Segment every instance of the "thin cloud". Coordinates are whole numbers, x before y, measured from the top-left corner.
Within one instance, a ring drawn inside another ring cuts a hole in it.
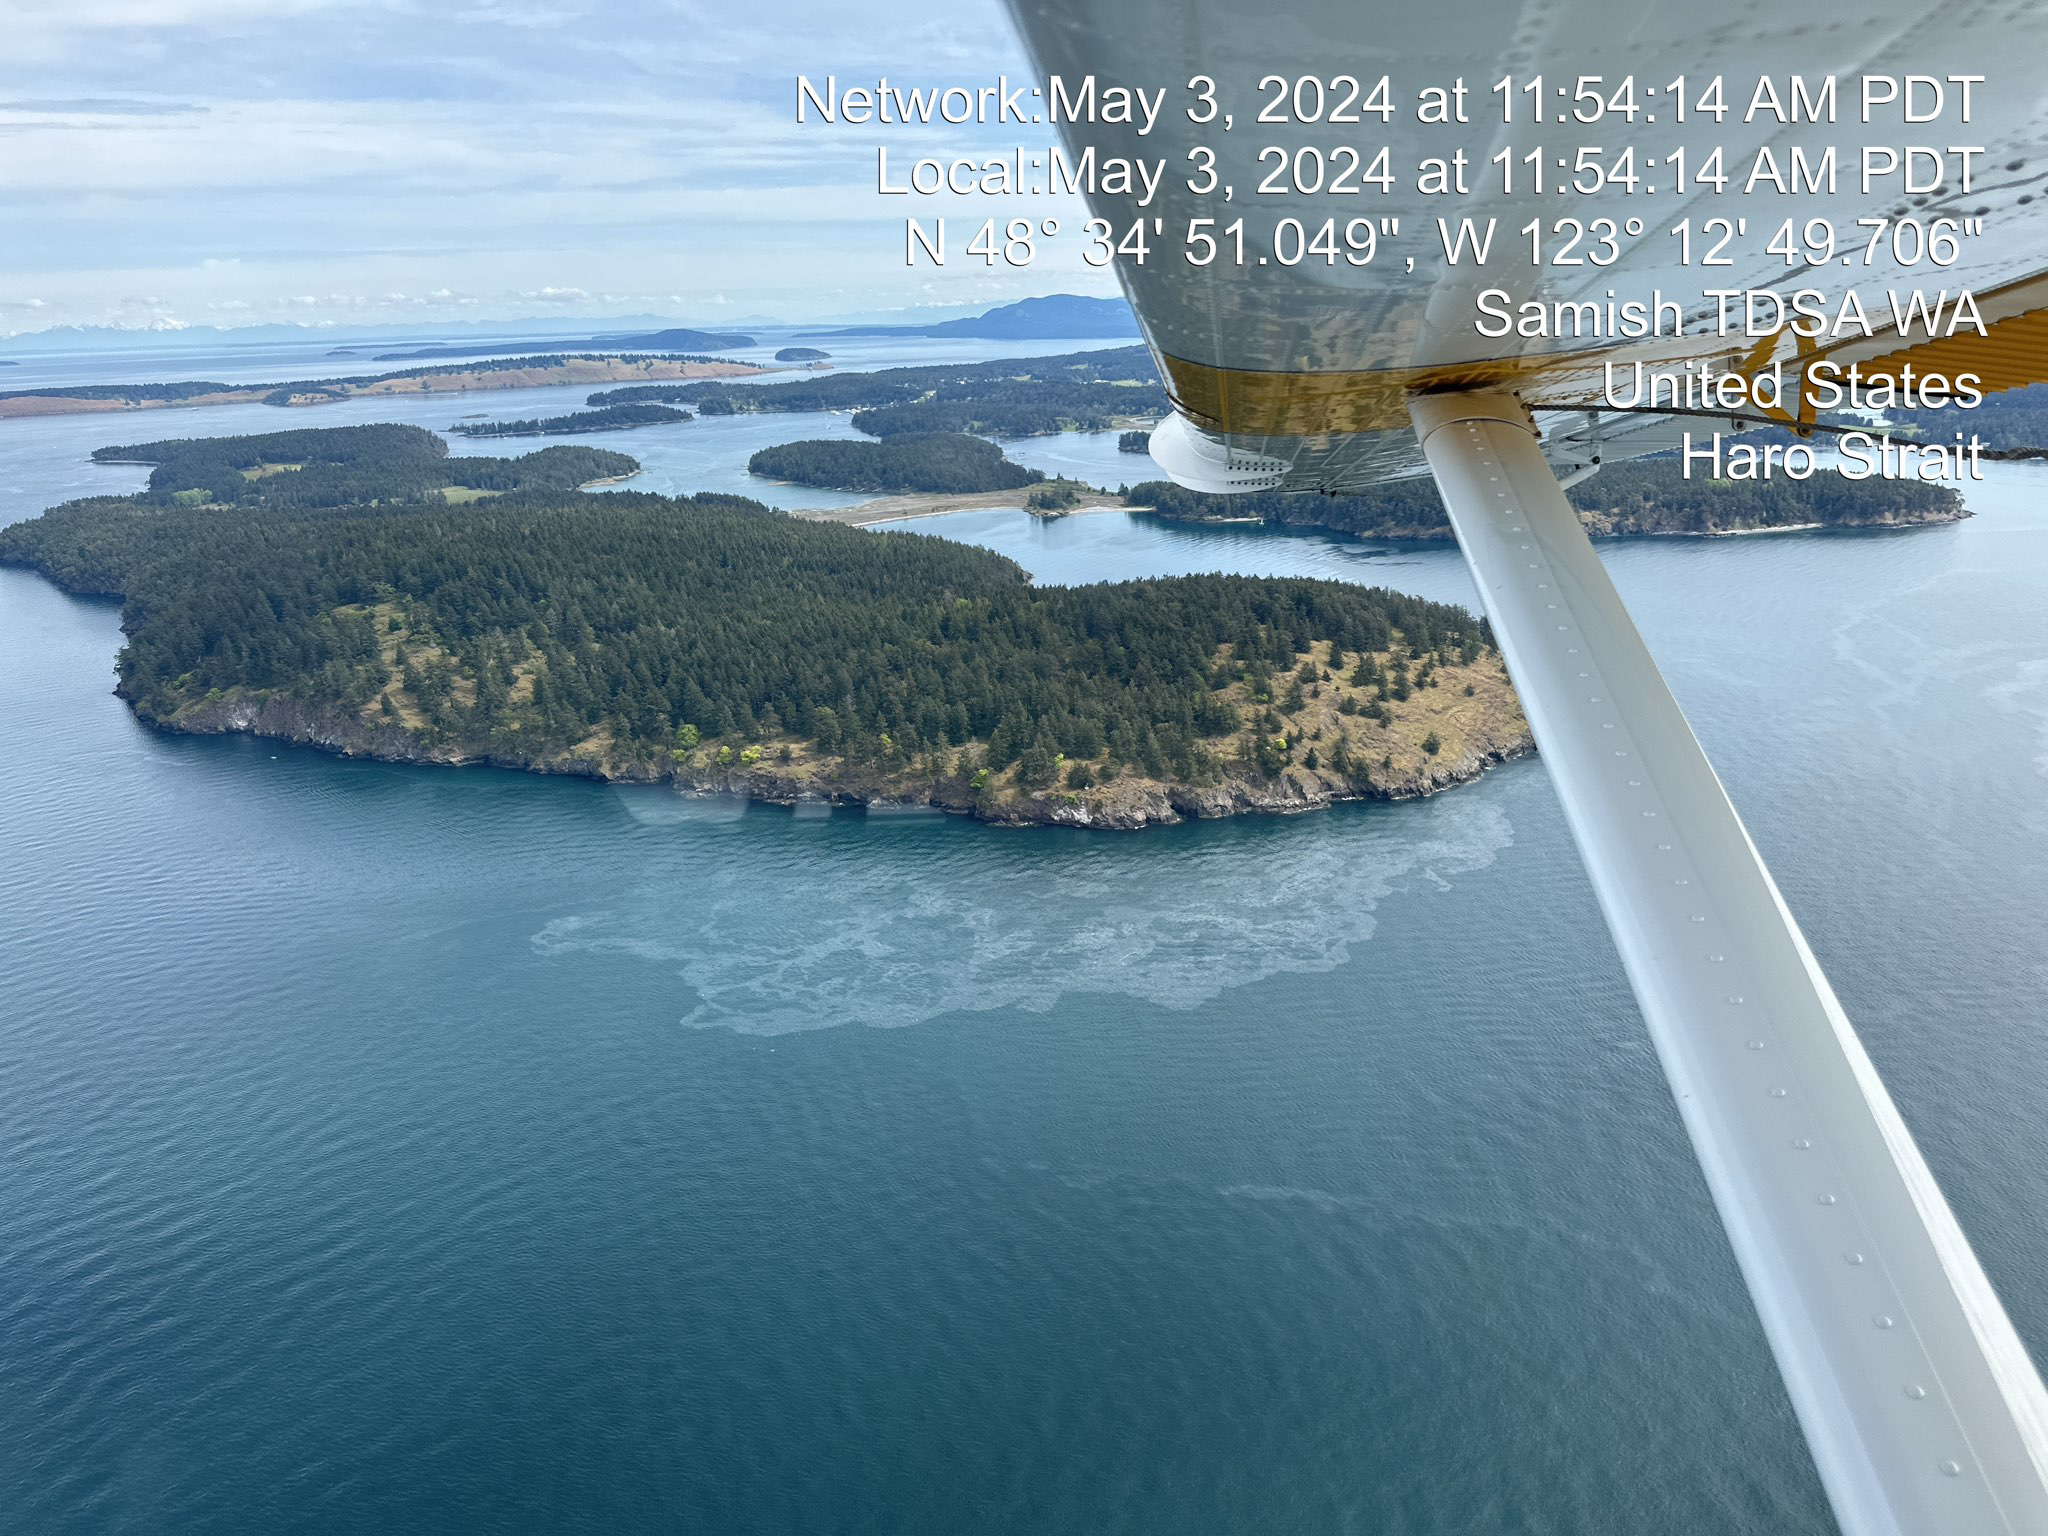
[[[163,315],[239,314],[290,319],[465,313],[505,304],[582,315],[615,303],[663,313],[775,311],[799,320],[926,299],[943,304],[1071,286],[1102,292],[1109,280],[1052,250],[1026,273],[905,271],[902,202],[873,192],[873,132],[794,123],[795,73],[974,82],[1027,70],[998,0],[935,9],[909,0],[798,0],[748,12],[694,0],[248,0],[3,0],[9,45],[0,55],[0,213],[19,234],[0,246],[0,288],[45,297],[49,324],[131,312],[119,295],[156,294],[148,308]],[[990,153],[1009,146],[991,130],[893,129],[892,143],[923,152]],[[1025,208],[954,198],[918,206],[923,216],[1077,214],[1080,205],[1047,198]]]
[[[187,102],[126,97],[78,97],[43,99],[0,99],[0,113],[43,114],[71,116],[163,117],[205,113],[209,109],[203,105]]]

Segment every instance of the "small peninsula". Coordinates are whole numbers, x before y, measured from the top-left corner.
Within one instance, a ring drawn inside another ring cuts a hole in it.
[[[1207,576],[1037,589],[1011,560],[966,545],[797,520],[737,497],[578,493],[575,478],[633,461],[583,446],[555,446],[517,460],[450,458],[441,439],[419,428],[384,425],[109,448],[102,459],[153,462],[150,487],[138,495],[74,501],[0,532],[0,560],[36,568],[68,590],[125,597],[118,691],[144,721],[169,730],[249,733],[395,761],[504,766],[795,800],[934,805],[994,822],[1124,827],[1257,810],[1297,812],[1344,799],[1431,794],[1532,746],[1487,626],[1465,610],[1389,591],[1318,580]]]

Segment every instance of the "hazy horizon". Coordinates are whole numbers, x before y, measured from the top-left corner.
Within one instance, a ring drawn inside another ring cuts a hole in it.
[[[1064,293],[1024,294],[998,300],[912,304],[825,316],[752,314],[711,318],[696,313],[517,314],[370,321],[349,318],[155,323],[64,323],[0,333],[0,350],[29,351],[58,340],[110,338],[132,343],[220,338],[255,339],[269,335],[375,340],[438,336],[472,336],[506,339],[534,336],[582,337],[613,331],[640,331],[661,328],[820,332],[842,327],[929,323],[977,315],[1022,299],[1074,297]]]

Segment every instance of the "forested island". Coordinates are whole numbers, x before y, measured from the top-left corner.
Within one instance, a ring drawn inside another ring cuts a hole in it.
[[[838,490],[889,494],[910,492],[961,493],[1006,490],[1035,484],[1045,479],[1043,473],[1011,462],[998,445],[980,437],[954,433],[905,434],[878,442],[839,440],[803,440],[762,449],[749,458],[749,473],[769,479]]]
[[[624,430],[640,426],[693,421],[695,416],[689,411],[651,403],[607,407],[542,418],[457,423],[450,430],[464,436],[483,438],[568,435]]]
[[[1148,451],[1150,424],[1169,407],[1152,359],[1144,347],[1124,347],[1046,357],[845,372],[735,388],[716,380],[630,386],[593,393],[591,407],[660,401],[686,403],[703,415],[852,411],[852,426],[882,444],[921,439],[908,456],[863,451],[860,443],[797,442],[762,451],[749,466],[756,474],[810,485],[881,492],[998,490],[1030,484],[1016,465],[1002,470],[979,437],[1010,438],[1146,424],[1119,434],[1118,449],[1136,455]],[[1601,535],[1722,534],[1793,528],[1892,527],[1954,520],[1968,515],[1952,488],[1915,481],[1875,479],[1852,483],[1830,472],[1801,483],[1783,478],[1742,483],[1685,477],[1675,458],[1611,464],[1569,493],[1591,531]],[[1252,520],[1381,538],[1449,539],[1451,530],[1432,482],[1419,478],[1350,497],[1270,492],[1222,497],[1187,491],[1163,481],[1148,481],[1127,492],[1129,504],[1182,520]],[[1996,396],[1970,415],[2026,436],[2033,411],[2048,419],[2048,388],[2040,403],[1992,407],[2028,395]]]
[[[800,346],[790,346],[778,350],[774,355],[777,362],[817,362],[829,359],[832,354],[815,348]]]
[[[244,731],[395,760],[503,765],[795,799],[930,803],[997,821],[1118,825],[1431,792],[1531,745],[1487,628],[1463,610],[1345,584],[1217,576],[1040,590],[1009,560],[961,545],[794,519],[734,496],[585,495],[579,488],[635,474],[635,459],[584,445],[557,445],[517,458],[452,455],[439,435],[387,424],[108,446],[94,458],[152,467],[142,493],[72,502],[0,533],[0,560],[34,567],[69,589],[126,599],[119,691],[152,724],[184,731]],[[1121,349],[1040,359],[819,375],[735,390],[715,376],[650,376],[650,368],[720,367],[682,359],[544,358],[480,365],[495,382],[549,367],[629,368],[634,387],[595,393],[586,412],[455,427],[484,437],[620,426],[706,414],[855,408],[862,439],[788,442],[752,456],[759,475],[917,501],[933,492],[1055,515],[1115,500],[1012,462],[986,434],[1147,419],[1163,396],[1142,350]],[[1967,516],[1950,488],[1901,480],[1688,481],[1674,460],[1614,464],[1570,491],[1590,531],[1603,534],[1733,533],[1787,528],[1893,526]],[[1449,538],[1441,502],[1426,479],[1393,484],[1366,496],[1203,496],[1154,479],[1124,490],[1123,503],[1170,518],[1268,521],[1383,538]],[[435,389],[476,369],[428,370],[282,386],[287,404],[315,391]],[[2014,396],[2001,428],[2024,440],[2040,403]],[[138,386],[168,400],[225,385]],[[932,419],[975,430],[914,429]]]
[[[1958,520],[1969,515],[1952,487],[1894,478],[1850,482],[1829,470],[1802,482],[1784,478],[1738,482],[1686,477],[1676,459],[1644,459],[1609,465],[1566,492],[1589,532],[1597,536],[1652,535],[1714,535],[1791,529],[1895,527]],[[1223,496],[1194,492],[1164,480],[1146,481],[1125,491],[1127,504],[1182,521],[1260,521],[1283,526],[1323,528],[1364,537],[1407,540],[1451,539],[1452,532],[1434,481],[1421,478],[1387,484],[1365,495],[1331,496],[1292,492],[1260,492]]]
[[[1719,481],[1685,474],[1675,458],[1653,458],[1613,464],[1567,491],[1585,526],[1596,536],[1720,535],[1801,529],[1888,528],[1954,521],[1969,515],[1954,488],[1910,479],[1848,480],[1830,471],[1805,480]],[[771,479],[831,489],[877,494],[967,495],[1039,486],[1044,474],[1009,461],[998,444],[969,433],[894,434],[875,440],[800,440],[755,452],[749,472]],[[1277,526],[1324,529],[1379,540],[1447,540],[1454,537],[1435,484],[1417,477],[1348,496],[1283,491],[1216,495],[1192,491],[1161,479],[1124,487],[1116,498],[1131,508],[1178,521],[1261,522]],[[1025,499],[1021,504],[1041,512],[1073,506],[1090,487],[1074,485],[1071,500]],[[1144,452],[1148,434],[1133,432],[1120,436],[1119,451]]]
[[[2048,385],[2036,385],[1987,396],[1977,408],[1965,411],[1954,408],[1887,411],[1894,433],[1930,441],[1952,441],[1955,433],[1979,436],[1990,459],[2048,459]]]
[[[679,381],[727,378],[769,371],[753,365],[694,355],[631,356],[594,354],[521,357],[409,369],[380,374],[250,385],[207,381],[67,386],[0,392],[0,418],[255,403],[279,407],[302,407],[367,396],[457,392],[640,380]]]
[[[681,384],[637,385],[594,393],[586,403],[592,406],[651,401],[689,405],[703,415],[852,411],[855,430],[876,437],[935,432],[972,432],[1003,438],[1043,435],[1065,430],[1099,430],[1143,421],[1147,426],[1169,407],[1150,354],[1140,346],[1042,357],[816,374],[785,382],[736,389],[711,381]]]
[[[414,503],[434,498],[459,503],[515,491],[559,491],[626,478],[639,470],[638,462],[626,455],[579,446],[560,446],[513,459],[490,456],[450,456],[446,442],[429,430],[409,425],[381,424],[338,428],[317,428],[240,437],[167,440],[99,448],[91,455],[96,462],[153,465],[146,491],[136,497],[73,504],[102,508],[81,521],[65,509],[57,524],[76,524],[65,545],[74,561],[88,546],[76,542],[94,529],[106,535],[122,515],[175,536],[175,525],[151,523],[152,511],[166,505],[203,506],[222,504],[273,511]],[[86,589],[118,595],[118,584]]]
[[[1527,731],[1484,623],[1458,608],[1344,583],[1218,575],[1040,590],[1008,559],[948,541],[801,522],[737,497],[579,494],[573,478],[630,459],[565,445],[513,460],[450,458],[438,438],[413,427],[365,427],[107,448],[101,456],[156,466],[144,493],[72,502],[0,532],[0,560],[36,568],[69,590],[125,597],[118,690],[144,720],[172,730],[249,732],[392,760],[499,765],[744,792],[763,798],[934,804],[996,821],[1126,826],[1255,809],[1300,810],[1346,797],[1426,794],[1530,748]],[[481,493],[450,505],[455,484]],[[488,488],[458,477],[504,475]]]

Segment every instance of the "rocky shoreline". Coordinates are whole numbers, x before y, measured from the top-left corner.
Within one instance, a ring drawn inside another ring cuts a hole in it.
[[[1348,801],[1417,799],[1476,780],[1489,768],[1535,752],[1533,740],[1522,720],[1480,733],[1458,751],[1425,758],[1419,764],[1352,776],[1291,766],[1268,778],[1233,766],[1215,785],[1189,785],[1129,776],[1080,790],[1052,788],[989,796],[954,778],[923,782],[856,768],[830,777],[792,772],[766,760],[705,771],[647,762],[620,763],[577,752],[535,755],[429,744],[405,726],[372,721],[336,708],[315,707],[285,694],[204,699],[163,718],[138,710],[138,718],[158,729],[193,735],[241,734],[379,762],[446,767],[481,766],[634,784],[666,784],[684,796],[733,796],[778,805],[829,804],[887,809],[930,808],[1000,826],[1061,826],[1124,830],[1245,814],[1300,814]]]

